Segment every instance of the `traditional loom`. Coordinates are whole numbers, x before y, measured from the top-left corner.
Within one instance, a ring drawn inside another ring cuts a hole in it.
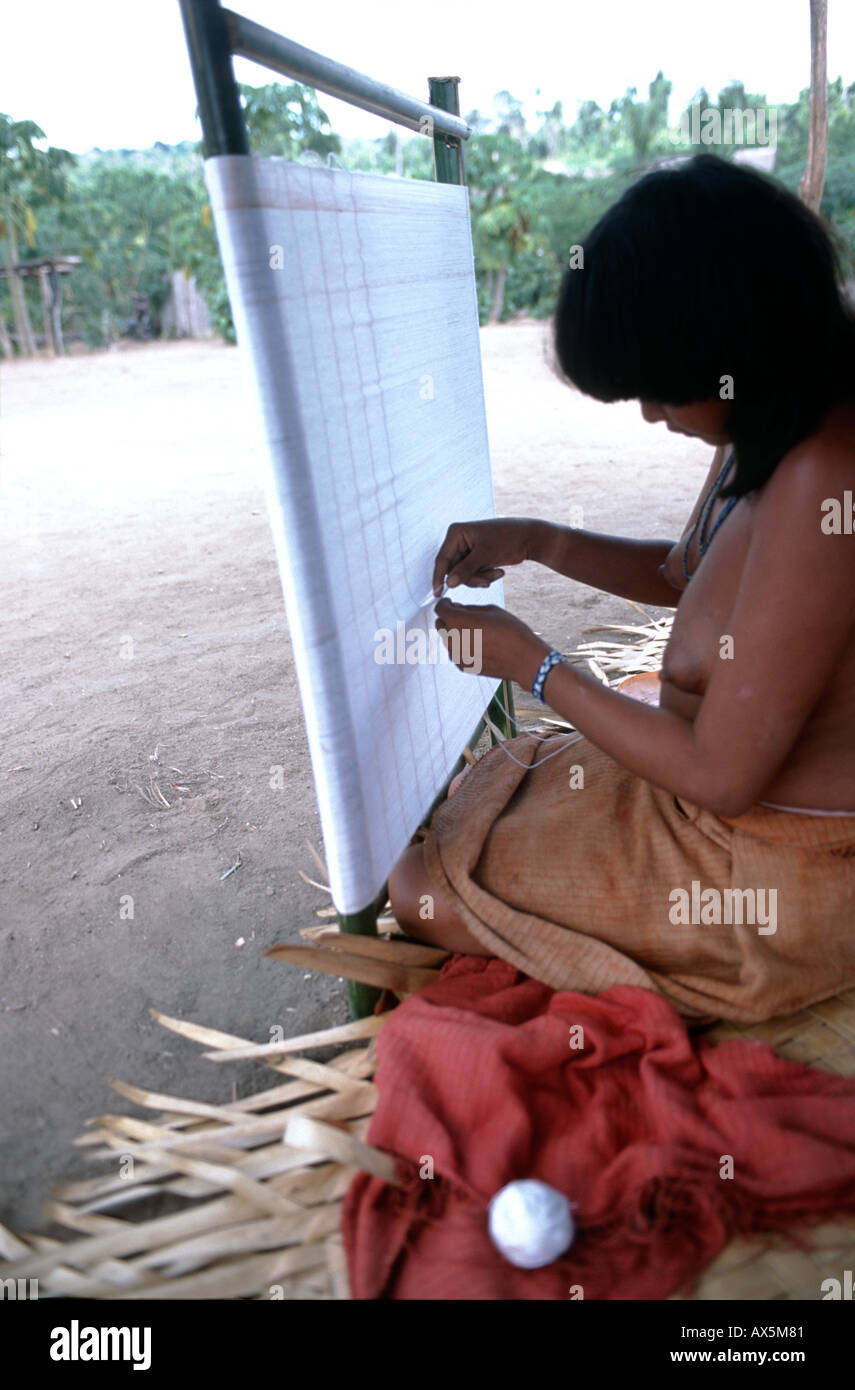
[[[494,514],[481,370],[472,243],[460,145],[470,130],[460,118],[456,78],[429,79],[430,105],[414,100],[221,8],[218,0],[181,0],[204,137],[206,177],[239,341],[248,364],[265,446],[269,509],[303,705],[334,902],[343,931],[375,935],[389,870],[461,764],[461,751],[481,734],[480,719],[499,682],[459,672],[436,637],[430,600],[433,560],[451,522]],[[434,143],[436,182],[375,176],[252,156],[232,68],[235,53],[427,135]],[[489,712],[490,723],[509,735],[510,688]],[[351,1005],[358,1016],[373,1008],[376,992],[351,984]],[[460,590],[461,601],[482,599],[484,591]],[[501,585],[494,585],[485,601],[501,603]]]

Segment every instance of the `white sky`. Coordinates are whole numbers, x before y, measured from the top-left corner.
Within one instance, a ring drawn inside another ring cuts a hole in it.
[[[391,0],[322,0],[298,6],[290,0],[231,0],[231,7],[305,45],[417,97],[427,99],[427,75],[460,75],[462,113],[477,109],[491,115],[493,93],[505,88],[524,102],[528,119],[560,99],[570,121],[580,100],[593,99],[604,105],[633,85],[644,95],[659,66],[672,82],[672,121],[702,85],[713,95],[733,78],[775,103],[792,101],[809,82],[809,0],[720,0],[703,5],[694,0],[576,0],[430,0],[425,4]],[[92,148],[146,148],[157,140],[170,143],[201,137],[177,0],[39,0],[38,5],[5,6],[0,57],[0,111],[16,119],[34,119],[52,143],[79,152]],[[851,0],[829,0],[829,77],[855,78],[855,3]],[[387,122],[321,94],[320,101],[340,135],[381,136],[390,128]],[[256,66],[237,59],[237,79],[257,85],[278,79]],[[34,20],[46,38],[34,42]]]

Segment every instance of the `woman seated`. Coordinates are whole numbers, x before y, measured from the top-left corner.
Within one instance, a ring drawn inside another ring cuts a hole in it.
[[[408,935],[454,951],[499,956],[552,987],[596,992],[619,983],[658,989],[689,1019],[763,1021],[855,986],[855,321],[842,291],[837,255],[825,225],[784,188],[757,172],[706,155],[642,178],[604,216],[583,244],[583,264],[566,270],[554,318],[554,351],[562,378],[602,401],[638,398],[644,419],[717,446],[707,482],[680,541],[628,540],[524,518],[452,525],[437,558],[433,586],[489,585],[511,565],[535,560],[572,579],[642,603],[677,607],[663,665],[658,706],[633,700],[567,664],[523,623],[498,607],[437,603],[437,625],[444,633],[480,631],[482,672],[530,687],[579,734],[523,735],[485,755],[435,813],[426,841],[405,851],[389,880],[393,912]]]

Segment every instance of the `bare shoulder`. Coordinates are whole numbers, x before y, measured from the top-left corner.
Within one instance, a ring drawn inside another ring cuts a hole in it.
[[[819,524],[835,503],[843,510],[848,503],[851,522],[852,501],[855,490],[855,404],[837,408],[827,416],[818,430],[792,448],[777,466],[774,473],[758,495],[758,513],[778,512],[781,508],[808,507]],[[808,516],[802,512],[802,520],[809,520]]]

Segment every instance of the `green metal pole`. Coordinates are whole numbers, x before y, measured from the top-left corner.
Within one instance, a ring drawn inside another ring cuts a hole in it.
[[[380,895],[372,904],[356,913],[350,914],[338,914],[339,929],[344,933],[377,936],[377,917],[387,901],[388,893],[385,884]],[[372,1015],[382,992],[375,987],[355,981],[347,980],[347,989],[352,1019],[358,1019]]]
[[[499,689],[493,697],[487,711],[489,718],[501,731],[507,739],[515,737],[515,707],[511,682],[503,680]],[[491,729],[491,740],[494,745],[500,741]]]
[[[433,138],[436,176],[436,182],[458,184],[465,184],[461,141],[454,137],[430,131]],[[429,98],[430,104],[459,117],[459,77],[429,77]]]
[[[226,154],[250,154],[249,141],[238,89],[234,77],[226,15],[218,0],[179,0],[202,126],[205,158]]]

